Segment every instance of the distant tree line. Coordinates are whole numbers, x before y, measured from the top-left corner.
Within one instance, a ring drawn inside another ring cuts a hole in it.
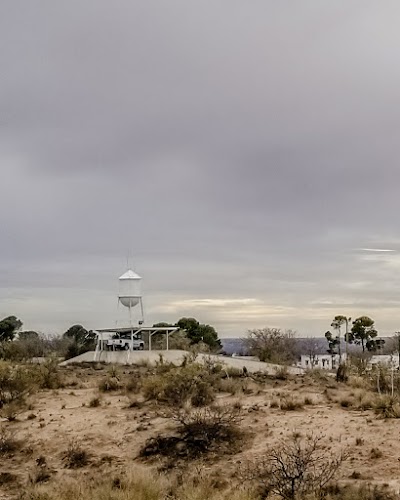
[[[15,316],[8,316],[0,321],[0,358],[5,359],[21,360],[33,357],[45,356],[51,353],[58,356],[68,359],[95,349],[96,335],[94,331],[90,330],[79,324],[72,325],[63,335],[46,336],[34,331],[22,331],[23,322]],[[196,344],[201,350],[217,351],[222,347],[215,328],[210,325],[201,323],[194,318],[183,317],[174,324],[164,323],[156,323],[154,327],[170,326],[177,327],[181,330],[170,337],[170,348],[183,349],[188,349]],[[161,341],[164,336],[160,335],[158,340]],[[156,335],[154,341],[158,342]]]

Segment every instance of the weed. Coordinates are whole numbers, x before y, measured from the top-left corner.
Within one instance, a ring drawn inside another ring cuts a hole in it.
[[[118,378],[109,376],[106,376],[105,378],[101,380],[98,387],[101,392],[108,392],[117,391],[121,389],[121,387],[122,387]]]
[[[375,412],[384,418],[400,418],[400,405],[397,399],[390,396],[382,396],[378,398],[374,406]]]
[[[181,411],[173,417],[178,422],[177,435],[169,436],[158,436],[147,441],[140,454],[144,457],[159,455],[173,459],[177,457],[188,458],[193,458],[212,451],[218,451],[218,453],[238,451],[239,446],[242,441],[244,434],[238,426],[241,416],[240,410],[236,406],[224,407],[212,407],[204,408],[193,411]]]
[[[0,454],[6,454],[11,453],[16,451],[21,448],[22,442],[15,438],[15,434],[8,430],[4,428],[0,428]]]
[[[304,405],[304,403],[297,399],[292,396],[286,395],[288,396],[284,396],[281,400],[280,406],[281,410],[286,411],[294,411],[298,410],[303,409]]]
[[[73,469],[80,468],[86,466],[89,462],[89,456],[88,452],[84,449],[82,447],[77,441],[74,440],[70,442],[67,450],[64,453],[62,458],[65,464],[65,467]]]
[[[88,406],[91,408],[96,408],[100,406],[101,406],[101,401],[100,397],[93,397],[89,402]]]
[[[370,454],[371,459],[377,459],[382,458],[383,454],[381,450],[378,448],[372,448]]]

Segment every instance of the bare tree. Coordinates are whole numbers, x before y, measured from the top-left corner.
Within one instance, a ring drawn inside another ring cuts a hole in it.
[[[249,469],[248,476],[263,486],[265,497],[272,493],[286,500],[291,500],[312,494],[319,497],[324,489],[336,474],[343,461],[348,458],[348,451],[342,451],[335,455],[324,445],[322,436],[309,435],[302,441],[300,434],[293,434],[289,439],[270,451],[267,456]]]
[[[248,351],[253,355],[258,357],[262,361],[280,364],[291,364],[296,361],[297,355],[297,343],[295,337],[295,333],[291,330],[282,330],[278,328],[274,328],[264,327],[266,328],[249,330],[247,338],[244,341]]]
[[[307,356],[309,357],[311,369],[314,369],[318,364],[319,359],[318,356],[319,351],[318,347],[318,343],[314,337],[310,337],[305,340],[304,345],[304,349]]]

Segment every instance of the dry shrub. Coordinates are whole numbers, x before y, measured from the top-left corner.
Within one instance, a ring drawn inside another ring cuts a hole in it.
[[[147,441],[139,454],[143,457],[148,457],[158,455],[173,459],[178,457],[191,459],[210,452],[227,453],[235,453],[240,449],[245,433],[240,429],[239,424],[241,417],[241,410],[239,405],[224,407],[211,407],[194,410],[183,410],[175,415],[174,419],[178,424],[175,434],[170,436],[158,436]]]
[[[62,457],[66,468],[75,469],[83,467],[89,464],[89,453],[82,446],[78,441],[72,440],[69,444],[68,448],[64,453]]]
[[[217,386],[217,390],[221,392],[225,392],[234,395],[241,393],[245,393],[247,389],[248,385],[246,378],[242,380],[240,379],[225,378],[218,381]]]
[[[196,407],[208,405],[214,401],[215,395],[213,387],[216,379],[207,369],[201,365],[195,363],[191,363],[180,367],[175,367],[163,375],[154,375],[145,380],[143,384],[143,390],[145,398],[149,400],[156,400],[174,406],[182,407],[189,401]]]
[[[363,484],[358,486],[348,485],[343,486],[333,485],[325,489],[325,493],[323,498],[327,500],[400,500],[400,496],[397,494],[386,485],[377,485]],[[319,496],[318,499],[314,496],[315,500],[319,500]],[[309,500],[313,500],[312,496]]]
[[[275,371],[274,378],[278,380],[286,380],[289,378],[289,374],[287,366],[281,366],[275,369]]]
[[[257,500],[256,496],[246,489],[237,488],[229,488],[222,490],[216,485],[208,475],[198,474],[188,477],[188,475],[178,484],[170,477],[137,466],[130,472],[124,471],[112,476],[95,475],[73,478],[65,478],[56,483],[42,484],[31,486],[29,490],[19,496],[17,500],[69,500],[73,499],[96,500],[102,499],[123,500],[158,500],[170,498],[176,500]]]
[[[286,395],[281,398],[280,406],[281,410],[286,411],[293,411],[300,410],[304,408],[304,402],[296,398],[291,395]]]
[[[52,472],[48,467],[46,458],[43,456],[41,456],[36,459],[36,463],[34,469],[30,475],[29,480],[31,484],[37,484],[47,482],[51,478]]]
[[[88,406],[91,408],[96,408],[101,406],[101,398],[97,396],[98,397],[93,397],[89,402]]]
[[[351,387],[360,389],[364,389],[366,385],[366,381],[365,377],[360,376],[356,375],[353,375],[349,377],[348,385]]]
[[[30,393],[34,391],[35,383],[29,368],[22,366],[12,366],[11,364],[4,362],[0,362],[0,415],[10,421],[15,420],[19,414],[25,410],[25,404],[26,398]]]
[[[58,360],[53,358],[49,358],[43,364],[36,365],[31,368],[32,375],[40,389],[58,389],[64,387],[64,382],[58,364]]]
[[[381,395],[376,401],[374,407],[376,413],[383,418],[400,418],[400,405],[397,398],[385,395]]]
[[[371,459],[378,459],[382,458],[383,454],[383,452],[378,448],[372,448],[370,454]]]
[[[0,430],[0,454],[7,454],[12,453],[19,450],[22,446],[22,442],[16,438],[14,433],[7,429],[3,427]]]
[[[106,376],[106,377],[102,379],[99,383],[98,387],[101,392],[109,392],[121,390],[122,386],[119,379],[120,378],[110,376]]]
[[[263,499],[272,493],[285,500],[293,500],[299,498],[309,498],[308,494],[313,495],[317,498],[321,497],[325,488],[333,479],[342,463],[347,457],[347,452],[342,452],[335,456],[323,443],[322,437],[310,435],[303,439],[298,433],[292,435],[289,439],[269,451],[266,455],[250,465],[245,473],[246,477],[262,487],[260,493]]]
[[[354,404],[354,400],[347,396],[340,399],[339,403],[342,408],[351,408]]]

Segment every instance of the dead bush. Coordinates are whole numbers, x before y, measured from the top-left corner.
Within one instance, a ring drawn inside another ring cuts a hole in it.
[[[7,429],[3,427],[0,430],[0,454],[7,454],[12,453],[20,449],[22,445],[21,441],[16,438],[14,433]]]
[[[0,408],[14,401],[23,401],[29,392],[33,390],[33,381],[29,370],[21,366],[13,366],[7,363],[3,362],[0,365]]]
[[[310,435],[303,440],[299,434],[293,434],[289,439],[267,453],[267,457],[261,457],[257,462],[250,465],[247,471],[247,477],[261,486],[261,496],[268,497],[271,493],[286,500],[291,500],[299,498],[309,498],[309,495],[315,495],[316,498],[320,498],[325,488],[333,479],[342,463],[348,456],[346,452],[342,452],[336,456],[323,445],[322,437]]]
[[[281,410],[286,411],[293,411],[300,410],[304,408],[304,402],[290,395],[285,395],[287,396],[283,396],[281,400],[280,405]]]
[[[122,386],[118,377],[107,376],[101,380],[98,387],[101,392],[109,392],[121,390]]]
[[[323,498],[327,500],[399,500],[400,498],[398,494],[397,494],[386,485],[378,485],[362,484],[357,486],[351,485],[340,486],[338,485],[331,485],[325,489]]]
[[[400,405],[397,398],[383,395],[377,399],[374,405],[374,409],[377,414],[383,418],[400,418]]]
[[[209,407],[196,410],[179,411],[173,418],[178,424],[175,435],[169,436],[158,436],[147,441],[139,454],[143,457],[158,455],[173,459],[177,457],[186,458],[194,458],[213,451],[220,453],[233,453],[239,450],[245,434],[238,426],[241,419],[241,409],[237,405],[223,408],[219,407]]]
[[[74,440],[70,442],[70,443],[67,449],[64,453],[62,458],[64,462],[66,468],[75,469],[80,468],[86,466],[89,462],[89,454],[82,446],[79,442]]]
[[[97,396],[98,397],[93,397],[89,402],[88,406],[91,408],[96,408],[101,406],[101,398]]]

